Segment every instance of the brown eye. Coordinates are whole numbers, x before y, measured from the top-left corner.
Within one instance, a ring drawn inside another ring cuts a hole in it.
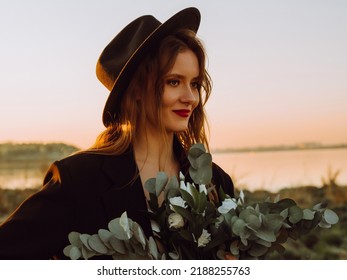
[[[191,87],[195,89],[199,89],[200,87],[200,83],[198,82],[192,82],[191,85]]]
[[[167,84],[174,87],[179,85],[179,80],[171,79],[172,80],[169,80],[168,79]]]

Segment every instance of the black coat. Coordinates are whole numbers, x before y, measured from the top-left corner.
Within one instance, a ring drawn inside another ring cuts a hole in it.
[[[140,177],[135,175],[138,171],[132,148],[126,153],[119,156],[101,155],[86,153],[77,154],[53,163],[45,176],[43,188],[23,202],[20,206],[0,227],[0,259],[37,259],[66,258],[63,254],[63,248],[69,244],[68,235],[73,230],[81,233],[96,234],[100,228],[106,229],[109,221],[119,216],[126,210],[128,216],[141,225],[147,237],[151,235],[151,228],[149,219],[144,214],[147,209],[146,202]],[[213,183],[217,186],[222,186],[225,192],[233,196],[233,184],[229,176],[217,165],[213,164]],[[188,173],[187,158],[183,155],[180,159],[181,169],[186,174]]]

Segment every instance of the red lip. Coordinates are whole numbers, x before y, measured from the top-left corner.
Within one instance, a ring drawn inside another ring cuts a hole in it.
[[[189,116],[191,111],[186,109],[181,109],[183,110],[174,110],[172,111],[181,117],[184,117],[185,118]]]

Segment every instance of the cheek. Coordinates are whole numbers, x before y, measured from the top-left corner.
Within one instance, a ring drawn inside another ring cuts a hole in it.
[[[165,108],[170,107],[175,104],[175,99],[173,94],[170,94],[170,92],[164,92],[163,96],[162,97],[161,104],[162,108]]]

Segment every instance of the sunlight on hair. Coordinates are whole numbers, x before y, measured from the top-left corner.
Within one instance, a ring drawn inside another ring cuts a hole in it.
[[[121,124],[121,130],[124,132],[130,132],[131,130],[131,124],[128,120],[126,123]]]

